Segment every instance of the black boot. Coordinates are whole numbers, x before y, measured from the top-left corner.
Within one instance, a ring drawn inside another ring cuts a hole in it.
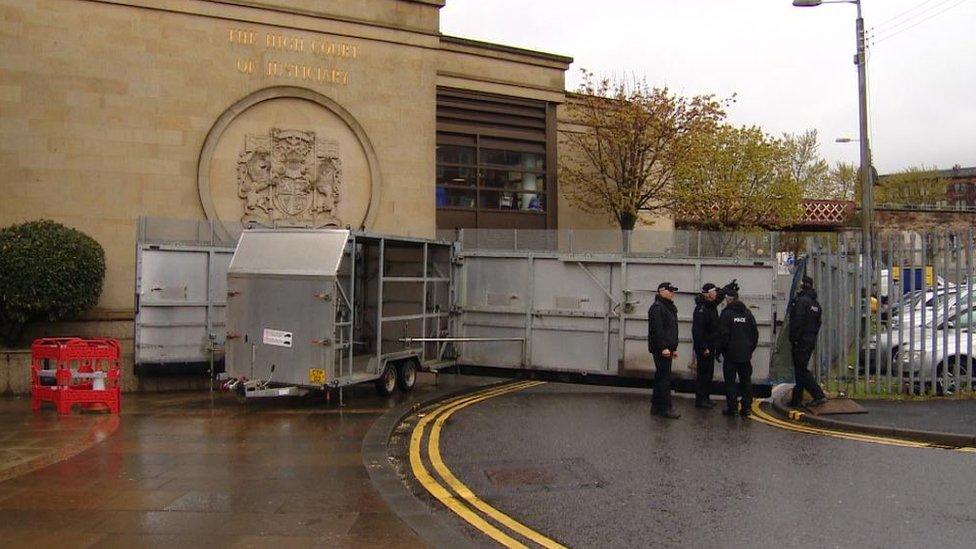
[[[653,411],[652,414],[663,418],[672,419],[676,419],[680,418],[680,414],[672,408],[667,410],[661,411]]]

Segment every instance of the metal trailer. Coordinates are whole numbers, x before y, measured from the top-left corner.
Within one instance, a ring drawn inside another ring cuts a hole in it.
[[[227,338],[226,349],[227,387],[249,397],[300,395],[312,390],[327,390],[375,380],[378,393],[390,394],[397,388],[411,390],[418,369],[435,369],[451,362],[443,357],[444,347],[424,341],[448,335],[451,295],[451,244],[437,241],[371,235],[336,229],[252,229],[242,233],[227,273]]]

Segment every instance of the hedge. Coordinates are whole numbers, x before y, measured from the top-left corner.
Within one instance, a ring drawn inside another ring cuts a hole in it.
[[[16,346],[26,324],[33,321],[54,321],[75,318],[96,304],[101,293],[105,271],[105,260],[103,248],[88,235],[49,220],[37,220],[0,229],[0,337],[7,346]]]

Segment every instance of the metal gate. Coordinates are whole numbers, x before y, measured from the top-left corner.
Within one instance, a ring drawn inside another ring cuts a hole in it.
[[[807,271],[818,283],[819,300],[825,312],[814,361],[816,375],[829,389],[850,393],[873,394],[959,395],[973,391],[976,304],[972,291],[976,239],[971,228],[963,231],[887,232],[873,236],[870,246],[864,246],[858,233],[811,238],[807,245],[810,254]]]
[[[691,319],[696,295],[705,281],[723,285],[735,277],[741,286],[740,297],[755,314],[760,332],[760,344],[753,358],[755,381],[762,383],[769,379],[769,360],[777,316],[776,267],[769,235],[761,235],[724,252],[727,257],[706,257],[699,240],[682,231],[663,233],[633,233],[628,242],[631,250],[623,254],[621,233],[610,231],[461,231],[455,255],[457,288],[455,335],[475,341],[458,343],[458,359],[461,364],[639,377],[652,368],[646,345],[647,325],[646,315],[660,281],[671,281],[681,289],[675,299],[678,310],[680,339],[678,373],[691,361]],[[513,341],[479,341],[478,338],[509,338]]]
[[[225,316],[227,271],[240,228],[232,227],[233,234],[228,234],[227,229],[206,221],[177,221],[143,217],[139,219],[136,254],[134,361],[137,374],[151,369],[156,373],[176,372],[208,365],[212,358],[220,359],[225,337]]]

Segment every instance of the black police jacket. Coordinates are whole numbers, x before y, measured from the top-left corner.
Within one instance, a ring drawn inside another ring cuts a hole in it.
[[[665,349],[676,352],[678,345],[678,325],[676,304],[657,295],[648,312],[648,351],[653,354],[659,354]]]
[[[751,362],[752,355],[758,344],[758,328],[753,314],[741,301],[735,300],[728,304],[722,312],[719,321],[718,350],[727,362]]]
[[[791,344],[796,347],[814,348],[821,326],[822,308],[818,302],[816,290],[802,290],[797,297],[790,313],[789,335]]]
[[[701,295],[696,296],[696,306],[693,315],[692,332],[694,351],[699,354],[707,350],[714,356],[718,333],[719,321],[718,305],[724,293],[720,291],[719,296],[715,301],[708,301]]]

